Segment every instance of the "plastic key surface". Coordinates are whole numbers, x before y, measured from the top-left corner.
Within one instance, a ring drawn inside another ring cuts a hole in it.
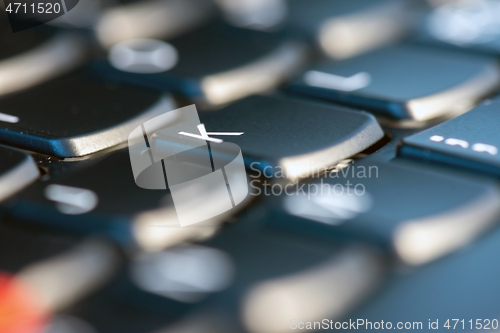
[[[39,183],[23,192],[9,203],[8,214],[29,222],[78,232],[84,234],[103,234],[111,237],[125,246],[138,246],[148,249],[158,249],[175,245],[184,241],[211,236],[222,222],[238,210],[234,209],[191,226],[181,227],[169,189],[148,189],[139,187],[135,181],[128,149],[123,149],[111,153],[98,159],[82,171]],[[193,195],[193,200],[202,199]],[[164,187],[166,181],[162,179]],[[223,186],[227,190],[224,182]]]
[[[96,37],[103,47],[107,48],[111,47],[115,44],[128,39],[143,38],[156,38],[160,39],[176,37],[191,30],[195,29],[215,16],[216,12],[216,5],[210,0],[164,0],[136,1],[122,0],[120,4],[104,10],[98,19],[95,28]]]
[[[83,74],[76,73],[71,75],[56,79],[34,88],[14,94],[0,100],[0,142],[45,154],[64,158],[87,155],[119,144],[126,141],[130,131],[144,121],[175,108],[175,104],[169,95],[153,90],[136,87],[123,83],[110,83],[104,80],[86,78]]]
[[[288,187],[286,195],[281,195],[281,202],[275,218],[270,221],[273,226],[322,238],[351,238],[376,244],[394,253],[403,261],[414,266],[428,262],[465,245],[498,221],[500,210],[500,193],[496,184],[489,179],[470,178],[465,175],[449,175],[420,165],[392,163],[373,163],[360,161],[336,172],[322,177],[312,182]]]
[[[368,110],[392,119],[423,121],[439,117],[449,117],[474,105],[482,98],[492,93],[500,83],[500,73],[496,60],[492,57],[462,53],[416,45],[402,45],[383,49],[348,60],[321,64],[307,71],[288,88],[295,92]]]
[[[468,248],[452,256],[429,265],[417,271],[395,274],[388,282],[385,288],[375,297],[360,308],[347,316],[343,320],[362,318],[364,322],[357,328],[367,332],[375,332],[380,331],[371,326],[366,326],[366,322],[379,322],[383,318],[385,323],[391,322],[393,331],[399,321],[403,325],[408,322],[407,327],[411,327],[410,331],[426,330],[438,332],[446,332],[454,327],[464,332],[475,332],[481,327],[498,327],[498,310],[494,305],[500,294],[500,290],[494,282],[500,277],[500,270],[497,264],[500,236],[498,229],[489,234]]]
[[[244,132],[244,135],[224,137],[224,140],[238,144],[241,148],[246,163],[250,168],[261,171],[265,169],[274,173],[280,170],[290,179],[297,179],[309,176],[335,164],[341,160],[356,154],[377,142],[384,134],[374,117],[367,113],[359,112],[341,107],[317,104],[276,96],[253,96],[218,111],[201,113],[200,118],[209,132]]]
[[[415,14],[413,10],[417,2],[412,0],[393,0],[371,1],[358,0],[340,1],[318,0],[290,0],[289,5],[289,24],[296,33],[304,35],[315,42],[325,54],[334,59],[345,59],[396,41],[404,37],[415,22]]]
[[[48,30],[43,30],[36,28],[32,30],[23,31],[13,34],[0,18],[0,96],[2,96],[35,86],[61,75],[71,71],[83,62],[86,54],[84,40],[78,36],[69,32],[58,33]]]
[[[220,105],[260,92],[270,90],[293,75],[304,62],[306,57],[306,48],[302,43],[290,40],[278,32],[266,32],[237,28],[221,23],[215,23],[169,41],[136,39],[127,40],[114,46],[108,54],[109,64],[104,62],[95,68],[99,75],[111,75],[140,84],[166,89],[183,94],[196,102],[201,102],[213,105]]]
[[[398,153],[402,156],[441,163],[471,170],[481,173],[485,173],[495,176],[500,176],[500,156],[498,151],[500,146],[500,134],[498,128],[498,116],[500,108],[500,100],[496,99],[487,101],[469,112],[424,131],[404,139]]]

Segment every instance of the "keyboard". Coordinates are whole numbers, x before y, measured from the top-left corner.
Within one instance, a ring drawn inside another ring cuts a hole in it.
[[[499,329],[500,229],[500,38],[497,0],[83,0],[55,2],[1,3],[0,13],[0,333],[271,333],[341,331],[479,332]],[[26,18],[16,14],[36,7],[39,11]]]

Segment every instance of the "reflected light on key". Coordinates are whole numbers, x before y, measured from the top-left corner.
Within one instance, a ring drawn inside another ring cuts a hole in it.
[[[342,17],[335,17],[323,23],[319,31],[318,40],[320,46],[327,55],[334,59],[346,59],[370,50],[395,41],[403,37],[407,31],[408,22],[412,19],[403,8],[407,5],[402,1],[396,5],[386,6],[373,10],[355,15]]]
[[[318,71],[311,70],[304,73],[304,82],[311,86],[323,88],[339,90],[349,92],[361,89],[367,87],[371,81],[371,77],[369,73],[364,72],[360,72],[349,77],[344,77],[332,74],[322,72]]]
[[[109,54],[109,62],[116,68],[123,71],[137,73],[158,73],[166,71],[174,67],[178,61],[178,54],[175,48],[168,43],[162,41],[150,39],[131,39],[119,43],[112,47]]]
[[[52,311],[58,311],[74,303],[95,290],[108,280],[116,268],[118,261],[118,257],[113,247],[105,242],[98,240],[89,240],[80,244],[68,252],[31,265],[23,269],[18,275],[19,278],[33,288],[36,292],[45,309]]]
[[[215,13],[215,7],[211,1],[207,0],[155,0],[151,1],[142,1],[112,8],[104,12],[95,27],[97,38],[104,47],[108,48],[117,43],[128,39],[141,38],[149,38],[168,39],[188,31],[202,24],[212,17]]]
[[[459,209],[450,213],[442,214],[422,219],[408,221],[400,226],[395,233],[394,247],[396,252],[403,261],[412,265],[419,265],[430,261],[465,245],[486,229],[496,222],[497,218],[500,213],[500,207],[499,194],[497,190],[489,190],[484,196],[473,202],[463,206]]]
[[[296,274],[263,282],[251,289],[244,301],[242,314],[244,323],[251,333],[280,333],[302,331],[298,329],[291,329],[290,320],[295,319],[300,322],[313,321],[320,321],[325,318],[333,320],[338,319],[368,294],[379,282],[383,272],[381,262],[377,255],[363,249],[349,249],[330,261],[319,266]]]
[[[224,289],[231,283],[234,273],[234,267],[229,257],[221,251],[205,247],[192,245],[161,252],[144,254],[137,259],[133,265],[131,273],[135,282],[144,290],[183,302],[196,302],[202,299],[209,293],[220,291]]]
[[[215,105],[220,105],[245,97],[249,95],[266,91],[275,87],[296,70],[301,67],[306,57],[306,48],[301,44],[290,42],[284,44],[271,54],[259,60],[238,69],[228,71],[213,75],[207,76],[201,83],[203,91],[209,103]]]
[[[11,93],[37,85],[73,69],[79,65],[84,59],[84,49],[83,42],[78,38],[70,34],[63,34],[29,51],[12,58],[0,61],[0,96]]]
[[[287,6],[284,0],[216,0],[225,13],[226,19],[232,24],[239,27],[251,28],[258,30],[268,30],[277,26],[285,19],[287,12]]]
[[[462,0],[453,2],[436,8],[429,16],[427,22],[427,28],[430,34],[434,37],[441,40],[458,45],[464,45],[476,43],[480,44],[489,42],[497,39],[500,35],[500,23],[498,19],[500,15],[500,1],[472,0]]]
[[[51,184],[45,188],[45,194],[46,198],[56,202],[56,206],[59,211],[64,214],[73,215],[83,214],[93,210],[98,205],[98,197],[96,193],[90,190],[55,184]]]
[[[285,197],[284,207],[290,214],[326,224],[334,225],[338,225],[363,213],[369,211],[372,206],[372,197],[366,192],[361,195],[351,194],[347,194],[347,190],[342,185],[340,189],[336,187],[332,187],[332,192],[323,194],[312,195],[300,194]],[[338,194],[333,191],[340,191]]]
[[[138,215],[135,220],[134,227],[134,236],[138,244],[144,251],[155,252],[189,241],[202,240],[212,237],[216,232],[221,222],[215,219],[209,220],[202,222],[190,227],[181,227],[173,203],[170,203],[167,207],[153,211],[143,213]]]

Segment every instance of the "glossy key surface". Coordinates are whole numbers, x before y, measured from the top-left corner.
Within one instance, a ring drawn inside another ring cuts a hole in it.
[[[500,211],[499,199],[500,193],[495,184],[487,180],[467,177],[463,175],[453,176],[438,172],[422,165],[391,163],[374,163],[360,161],[330,174],[323,175],[309,183],[294,185],[283,189],[281,196],[281,203],[271,224],[280,228],[300,233],[305,233],[321,238],[348,238],[366,241],[379,245],[387,250],[392,251],[405,262],[415,265],[427,262],[463,246],[497,222]],[[268,188],[266,195],[276,197]]]
[[[219,22],[208,25],[188,34],[169,40],[140,40],[134,39],[122,42],[111,49],[108,56],[109,63],[103,62],[94,69],[101,75],[110,75],[137,83],[163,89],[168,89],[182,94],[197,102],[219,105],[239,99],[255,93],[270,90],[294,74],[306,59],[306,49],[302,44],[291,40],[279,32],[266,32],[237,28]],[[130,54],[134,56],[128,60]]]
[[[334,164],[343,159],[359,153],[382,138],[383,132],[374,117],[366,113],[359,112],[341,107],[318,104],[276,96],[253,96],[218,111],[200,113],[200,118],[209,132],[245,132],[241,136],[227,136],[223,139],[237,144],[241,147],[247,165],[256,170],[271,169],[284,171],[288,178],[294,179],[304,177]]]
[[[170,96],[155,90],[145,89],[125,84],[96,79],[90,79],[78,72],[27,90],[13,94],[0,100],[0,142],[45,154],[60,157],[72,157],[90,154],[116,145],[126,141],[130,131],[143,121],[162,113],[167,112],[175,108]]]
[[[412,158],[440,163],[471,170],[480,173],[485,173],[496,176],[500,176],[500,158],[498,151],[500,144],[500,138],[497,119],[500,106],[500,100],[489,100],[474,109],[458,117],[404,139],[399,149],[399,155]]]
[[[321,64],[305,72],[289,87],[291,91],[368,110],[383,116],[401,120],[406,119],[422,121],[438,117],[450,116],[473,105],[483,97],[496,90],[500,82],[500,75],[495,58],[479,55],[473,55],[430,47],[411,45],[401,45],[383,49],[348,60]]]

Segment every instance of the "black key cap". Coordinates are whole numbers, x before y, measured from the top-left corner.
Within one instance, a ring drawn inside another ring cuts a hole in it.
[[[38,168],[30,155],[15,149],[9,148],[4,146],[0,146],[0,201],[5,199],[35,181],[39,176],[39,172]]]
[[[210,293],[215,287],[221,289],[190,313],[190,323],[182,323],[187,327],[196,327],[198,322],[211,313],[216,320],[221,314],[225,320],[221,322],[214,320],[213,324],[224,332],[230,326],[241,326],[246,328],[245,332],[287,332],[291,319],[298,317],[314,320],[321,318],[338,318],[376,289],[384,276],[385,270],[383,259],[378,252],[373,252],[368,248],[345,247],[340,244],[325,243],[280,235],[261,234],[248,236],[248,234],[231,232],[235,229],[227,230],[209,242],[208,246],[188,246],[153,254],[145,254],[133,263],[133,273],[138,284],[150,292],[167,297],[198,297],[206,291]],[[204,288],[196,287],[195,277],[187,271],[189,267],[198,272],[197,276],[206,276]],[[174,272],[187,274],[181,285],[177,283],[178,288],[173,288],[175,279]],[[171,267],[173,274],[161,274],[163,267]],[[142,299],[145,305],[153,304],[153,296]],[[230,257],[215,265],[215,258],[223,259],[224,255]],[[318,311],[308,311],[306,309],[317,306]],[[284,299],[289,306],[281,306]],[[209,267],[218,267],[217,271]]]
[[[83,40],[74,34],[68,33],[55,34],[42,30],[37,29],[19,32],[14,34],[0,22],[0,96],[16,92],[23,89],[30,88],[62,74],[66,73],[75,68],[82,63],[85,57],[85,46]]]
[[[239,278],[228,292],[232,292],[238,298],[239,306],[232,308],[226,297],[221,299],[223,313],[234,313],[233,318],[241,318],[243,327],[249,332],[295,332],[291,328],[294,319],[300,318],[309,321],[319,321],[325,318],[338,318],[368,297],[378,286],[384,276],[384,264],[380,255],[365,248],[327,246],[318,242],[314,244],[293,238],[277,237],[258,237],[254,239],[240,235],[242,238],[232,244],[238,245],[226,250],[233,256]],[[240,309],[240,317],[232,311]]]
[[[449,258],[432,264],[410,274],[397,275],[388,281],[386,289],[381,292],[369,302],[343,320],[351,318],[354,322],[359,318],[373,323],[382,321],[392,323],[392,331],[396,328],[398,322],[422,323],[421,329],[414,327],[411,331],[421,330],[426,331],[447,332],[455,326],[457,330],[464,332],[477,332],[478,328],[487,325],[492,328],[497,327],[499,313],[498,308],[494,306],[500,296],[500,289],[496,282],[500,278],[499,259],[498,255],[500,240],[500,232],[496,231],[475,244]],[[357,329],[368,332],[381,331],[362,323]],[[430,321],[433,326],[429,329]]]
[[[144,84],[181,93],[198,102],[205,102],[216,105],[226,103],[259,92],[271,89],[293,74],[305,59],[305,48],[301,45],[284,38],[281,34],[242,29],[220,24],[214,24],[166,43],[161,41],[141,40],[128,40],[114,46],[109,53],[109,59],[112,66],[104,63],[96,69],[98,73],[111,74],[133,81],[138,84]]]
[[[156,91],[121,83],[110,84],[103,80],[88,79],[78,73],[48,82],[43,85],[0,99],[0,110],[3,112],[0,125],[0,141],[9,144],[30,150],[58,157],[70,157],[86,155],[117,145],[127,140],[129,132],[139,124],[144,121],[175,108],[170,96]]]
[[[264,170],[268,173],[273,174],[280,171],[285,174],[287,178],[295,179],[310,176],[344,159],[362,151],[382,138],[384,134],[374,117],[366,113],[353,111],[345,108],[311,103],[282,97],[253,96],[218,111],[201,113],[200,118],[209,132],[244,132],[244,135],[223,137],[225,140],[238,144],[241,148],[246,164],[253,170]]]
[[[500,75],[495,58],[485,56],[465,54],[422,46],[404,45],[380,50],[348,60],[323,64],[304,73],[289,89],[308,95],[345,104],[367,109],[389,118],[423,121],[438,117],[449,116],[473,106],[478,100],[494,91],[500,83]]]
[[[0,291],[2,295],[0,302],[0,308],[12,314],[10,318],[4,318],[0,324],[0,329],[5,332],[24,331],[23,326],[28,327],[32,325],[32,331],[41,331],[35,326],[42,325],[50,317],[53,312],[58,311],[79,300],[100,286],[108,279],[117,266],[118,258],[114,248],[104,241],[90,240],[74,246],[76,238],[60,234],[51,234],[39,230],[21,229],[10,226],[16,222],[11,220],[9,224],[0,224],[1,253],[0,258]]]
[[[315,182],[290,186],[281,200],[281,207],[276,218],[271,220],[273,225],[303,233],[308,233],[317,237],[348,237],[371,242],[395,253],[404,262],[414,265],[422,264],[454,250],[469,242],[498,220],[500,212],[500,193],[495,183],[490,180],[470,178],[463,174],[453,175],[439,173],[423,166],[360,162],[323,177]],[[268,188],[266,196],[280,192],[275,188],[272,194]]]
[[[96,24],[95,31],[98,39],[103,46],[108,48],[119,42],[129,39],[140,38],[155,38],[159,39],[176,37],[181,34],[193,29],[206,22],[216,14],[215,5],[212,0],[170,0],[148,1],[133,1],[123,0],[123,5],[110,8],[103,13]]]
[[[186,240],[201,238],[212,235],[222,222],[237,211],[237,208],[191,227],[181,227],[169,190],[152,190],[139,187],[135,181],[128,149],[122,149],[100,159],[93,165],[82,171],[57,179],[42,182],[22,193],[9,204],[9,214],[26,221],[72,230],[85,234],[98,233],[110,236],[125,246],[139,245],[144,248],[155,249],[175,245]]]
[[[300,32],[305,33],[309,38],[314,39],[324,53],[335,59],[345,59],[392,42],[399,40],[407,34],[415,19],[413,10],[416,1],[383,0],[377,1],[352,0],[346,1],[311,0],[290,0],[290,25]]]
[[[500,157],[498,153],[498,147],[500,147],[500,135],[498,129],[498,112],[500,108],[500,99],[487,101],[476,108],[456,118],[447,121],[434,127],[404,139],[398,153],[402,156],[442,163],[496,176],[500,176]]]

